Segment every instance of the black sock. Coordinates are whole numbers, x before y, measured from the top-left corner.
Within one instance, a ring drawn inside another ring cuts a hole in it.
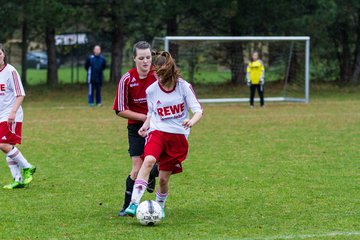
[[[129,175],[126,180],[126,188],[124,196],[124,202],[123,209],[127,208],[131,201],[131,199],[133,188],[135,181],[130,178],[130,175]]]

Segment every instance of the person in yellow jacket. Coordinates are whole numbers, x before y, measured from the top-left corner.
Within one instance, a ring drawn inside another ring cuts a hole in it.
[[[253,108],[254,106],[254,98],[256,90],[257,90],[260,98],[260,106],[264,108],[264,76],[265,70],[263,62],[259,59],[259,53],[255,51],[252,53],[252,57],[247,67],[247,73],[246,77],[247,81],[247,84],[250,88],[250,107]]]

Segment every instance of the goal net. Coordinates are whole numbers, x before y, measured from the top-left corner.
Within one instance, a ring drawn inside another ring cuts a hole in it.
[[[264,64],[265,68],[265,101],[288,101],[309,103],[309,70],[310,48],[310,37],[215,37],[175,36],[167,36],[163,38],[155,37],[152,44],[154,49],[170,51],[175,59],[181,71],[182,75],[186,80],[195,85],[204,85],[206,86],[201,94],[204,97],[199,101],[212,103],[221,102],[245,102],[249,101],[249,90],[246,84],[246,68],[250,60],[253,51],[259,52],[260,57]],[[255,102],[260,100],[255,98]]]

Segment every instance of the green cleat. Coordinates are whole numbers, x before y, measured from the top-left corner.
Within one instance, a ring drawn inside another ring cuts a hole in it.
[[[35,172],[36,171],[36,167],[34,166],[29,167],[31,168],[24,168],[23,171],[23,179],[24,177],[23,183],[24,185],[28,185],[33,179],[33,175]]]
[[[165,217],[165,211],[163,207],[162,209],[162,213],[161,218],[164,219]]]
[[[16,181],[13,182],[4,186],[3,188],[5,189],[12,190],[10,189],[23,188],[24,186],[24,184],[20,182]]]
[[[131,216],[135,216],[136,214],[136,212],[138,205],[134,203],[130,203],[130,204],[125,210],[126,213]]]

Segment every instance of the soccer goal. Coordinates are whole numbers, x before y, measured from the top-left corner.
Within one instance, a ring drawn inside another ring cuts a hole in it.
[[[309,103],[309,72],[310,50],[310,37],[306,36],[296,37],[278,37],[228,36],[167,36],[163,38],[156,37],[153,41],[153,48],[159,50],[163,49],[171,52],[180,68],[183,78],[195,85],[203,85],[208,86],[208,89],[215,89],[215,94],[205,94],[207,99],[200,99],[201,102],[211,103],[234,102],[247,102],[249,99],[249,91],[246,85],[246,67],[250,60],[253,51],[257,51],[265,66],[265,101],[284,101]],[[219,94],[222,91],[228,92]]]

